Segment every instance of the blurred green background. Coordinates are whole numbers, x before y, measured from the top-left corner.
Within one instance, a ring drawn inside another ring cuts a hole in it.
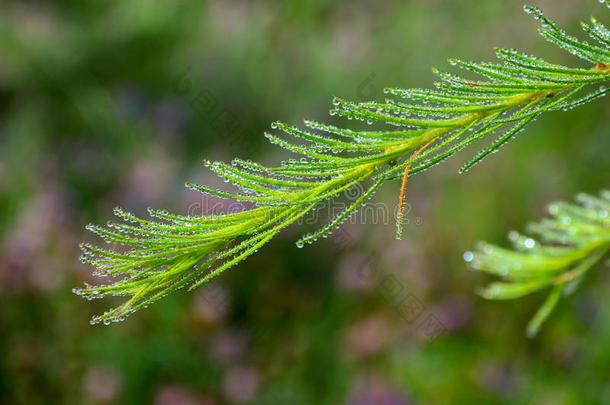
[[[287,155],[261,136],[273,120],[297,124],[305,117],[349,125],[327,114],[333,94],[357,101],[383,98],[382,87],[429,87],[434,79],[430,66],[447,67],[446,58],[456,56],[467,60],[492,59],[492,46],[516,47],[561,63],[582,66],[580,61],[544,42],[517,0],[302,1],[156,1],[56,2],[4,0],[0,10],[0,403],[31,404],[43,403],[266,404],[610,404],[610,273],[600,265],[574,297],[563,301],[537,339],[526,339],[523,328],[544,296],[536,296],[513,302],[487,302],[473,292],[488,279],[467,269],[461,255],[480,239],[505,244],[505,234],[542,215],[547,202],[610,187],[610,106],[605,99],[567,113],[549,113],[511,143],[464,176],[456,171],[477,150],[468,148],[444,164],[409,180],[410,221],[402,241],[394,240],[394,224],[345,224],[338,236],[298,250],[293,243],[304,230],[295,226],[209,287],[190,293],[181,291],[113,326],[89,326],[89,318],[114,303],[111,299],[87,302],[70,293],[72,288],[94,279],[89,268],[78,261],[78,241],[95,240],[83,230],[86,223],[108,221],[115,204],[142,214],[148,206],[193,214],[207,209],[200,196],[182,187],[185,180],[215,185],[220,182],[201,166],[201,159],[229,160],[235,156],[273,164]],[[608,10],[593,0],[531,0],[566,28],[577,30],[579,21],[593,15],[608,23]],[[398,299],[384,280],[392,279],[421,307],[421,318],[407,321],[396,312]],[[442,336],[430,340],[420,322],[429,315],[442,324]],[[374,201],[396,204],[399,182],[385,185]],[[362,269],[378,277],[361,278]]]

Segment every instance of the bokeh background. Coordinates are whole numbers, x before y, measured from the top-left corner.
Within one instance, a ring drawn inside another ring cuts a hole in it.
[[[301,1],[151,1],[59,2],[4,0],[0,10],[0,403],[112,404],[116,403],[213,404],[610,404],[610,273],[600,265],[574,297],[563,301],[537,339],[526,339],[523,328],[543,298],[540,294],[514,302],[487,302],[474,293],[488,278],[466,268],[461,255],[480,239],[505,244],[505,234],[544,214],[546,203],[610,186],[610,104],[602,100],[567,113],[549,113],[503,149],[463,176],[456,171],[477,149],[467,149],[445,163],[409,180],[408,197],[411,207],[403,241],[396,241],[393,223],[346,224],[336,236],[299,250],[293,242],[308,226],[290,228],[256,255],[221,276],[210,288],[173,294],[120,324],[89,326],[89,318],[116,302],[110,299],[88,302],[72,294],[71,288],[93,280],[91,269],[78,261],[78,241],[95,240],[83,229],[87,223],[108,221],[115,204],[142,214],[148,206],[186,213],[206,210],[206,200],[183,187],[184,180],[220,184],[201,164],[201,159],[228,160],[235,156],[271,163],[288,156],[261,136],[274,119],[298,125],[304,117],[348,124],[327,114],[333,94],[356,101],[383,98],[382,87],[429,87],[434,79],[430,66],[447,67],[446,58],[492,59],[492,46],[518,47],[561,63],[582,66],[580,61],[544,42],[518,0]],[[531,0],[568,29],[577,30],[579,20],[594,15],[608,23],[608,10],[593,0]],[[401,318],[389,279],[418,304],[420,320]],[[399,182],[385,185],[374,201],[396,204]],[[442,335],[430,337],[421,321],[431,315],[442,327]]]

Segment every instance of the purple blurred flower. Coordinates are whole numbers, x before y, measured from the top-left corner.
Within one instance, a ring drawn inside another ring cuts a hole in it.
[[[471,299],[461,295],[448,298],[431,309],[431,311],[448,331],[457,331],[466,328],[470,323],[472,319],[473,307]]]

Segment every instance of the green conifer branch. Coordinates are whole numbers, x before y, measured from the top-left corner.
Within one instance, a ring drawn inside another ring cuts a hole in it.
[[[508,236],[514,246],[514,250],[509,250],[482,242],[478,246],[475,252],[467,252],[464,256],[473,268],[501,277],[504,281],[495,282],[480,290],[482,296],[489,299],[515,299],[544,289],[551,290],[546,300],[528,324],[527,335],[535,336],[556,305],[561,296],[571,294],[581,282],[589,269],[603,258],[610,249],[610,191],[604,191],[599,198],[585,194],[579,194],[576,198],[580,205],[559,202],[549,205],[548,212],[554,217],[528,226],[528,232],[539,235],[539,240],[512,231]]]
[[[357,131],[305,120],[307,131],[281,123],[272,123],[272,128],[283,135],[264,134],[271,142],[302,156],[300,160],[287,160],[277,167],[267,167],[237,158],[230,164],[205,161],[206,166],[240,190],[230,193],[187,182],[187,187],[210,195],[254,203],[254,208],[226,215],[182,216],[149,209],[152,219],[143,219],[116,207],[115,213],[123,223],[108,223],[106,227],[91,225],[87,227],[113,246],[108,249],[82,243],[82,260],[94,266],[96,275],[111,278],[110,283],[73,290],[88,299],[111,295],[128,297],[122,305],[92,319],[92,323],[117,321],[174,290],[187,286],[192,289],[203,284],[258,250],[284,228],[305,215],[320,203],[358,184],[367,184],[367,191],[340,215],[316,232],[302,237],[296,243],[300,247],[330,233],[370,198],[383,182],[419,172],[439,163],[476,140],[505,130],[490,146],[482,150],[461,169],[463,173],[498,149],[544,112],[572,108],[604,95],[607,91],[603,86],[582,97],[583,90],[610,80],[610,31],[594,19],[582,28],[602,46],[594,46],[567,35],[535,8],[525,7],[526,11],[541,21],[540,32],[545,38],[596,66],[589,69],[563,67],[513,50],[495,49],[501,63],[473,63],[452,59],[452,64],[488,78],[476,81],[433,70],[440,78],[435,90],[386,88],[386,93],[396,97],[382,102],[353,103],[339,98],[334,99],[331,114],[387,126],[391,129],[371,131]]]

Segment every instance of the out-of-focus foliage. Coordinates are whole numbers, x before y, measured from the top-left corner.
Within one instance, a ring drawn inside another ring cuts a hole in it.
[[[492,46],[516,47],[564,65],[577,65],[579,60],[542,43],[521,11],[522,1],[474,1],[306,2],[174,1],[40,2],[6,1],[0,2],[0,278],[0,403],[146,403],[365,404],[383,400],[401,404],[509,403],[564,404],[597,404],[609,401],[610,321],[607,266],[589,274],[580,291],[554,310],[553,321],[533,340],[523,338],[523,326],[540,304],[538,297],[525,297],[512,305],[477,298],[472,289],[486,280],[480,272],[465,272],[461,254],[479,239],[499,241],[507,229],[518,229],[550,200],[568,199],[580,190],[592,194],[605,187],[610,173],[609,105],[603,101],[535,122],[521,139],[461,177],[454,174],[468,155],[458,155],[427,175],[410,179],[404,240],[394,241],[394,218],[361,219],[342,227],[348,237],[332,237],[313,248],[294,249],[297,229],[290,228],[234,272],[227,272],[210,287],[190,294],[180,292],[110,328],[89,326],[88,319],[106,307],[101,301],[85,305],[70,290],[76,283],[99,283],[77,259],[83,223],[105,221],[116,203],[141,216],[146,205],[194,215],[230,209],[225,203],[183,192],[182,181],[222,186],[200,166],[203,156],[229,160],[235,155],[269,164],[288,156],[268,149],[262,134],[272,121],[299,122],[304,116],[319,120],[327,116],[329,94],[356,101],[383,100],[382,87],[419,87],[433,80],[429,70],[451,56],[472,60],[490,60]],[[592,14],[609,23],[597,1],[531,1],[571,33],[578,29],[579,20]],[[430,313],[441,321],[446,331],[433,342],[426,341],[419,325]],[[396,310],[410,296],[410,302],[421,303],[421,316],[408,322]],[[376,199],[395,203],[399,181],[382,186]],[[323,219],[334,213],[325,208],[317,212]]]
[[[585,194],[578,195],[581,206],[558,202],[549,206],[548,211],[554,217],[529,226],[528,231],[539,235],[539,240],[512,231],[508,236],[515,246],[515,252],[482,242],[478,246],[476,253],[466,252],[465,259],[474,268],[503,278],[506,281],[493,283],[480,292],[484,297],[492,299],[515,299],[549,287],[551,290],[545,302],[536,313],[530,322],[527,329],[528,335],[534,336],[557,304],[561,295],[569,295],[580,285],[588,270],[605,256],[610,247],[610,192],[605,190],[599,198]]]

